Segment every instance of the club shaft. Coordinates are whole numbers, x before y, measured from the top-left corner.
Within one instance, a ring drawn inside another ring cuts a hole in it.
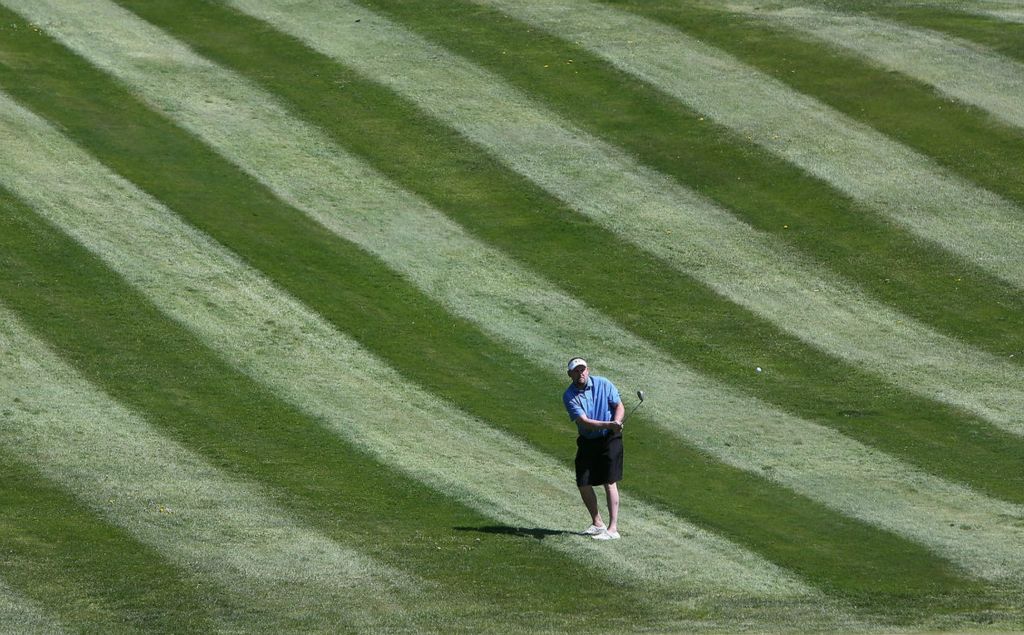
[[[624,419],[627,419],[631,417],[642,404],[643,402],[641,401],[633,406],[633,408],[629,411]]]

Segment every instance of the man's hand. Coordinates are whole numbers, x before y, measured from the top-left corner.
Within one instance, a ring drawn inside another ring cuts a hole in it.
[[[622,421],[611,421],[610,424],[609,429],[615,432],[618,432],[622,430],[624,425]]]

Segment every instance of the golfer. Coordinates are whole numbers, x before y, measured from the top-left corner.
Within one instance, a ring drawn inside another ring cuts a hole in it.
[[[591,375],[586,361],[578,357],[568,361],[568,374],[573,381],[563,394],[563,402],[571,420],[577,425],[578,433],[575,463],[577,485],[584,503],[591,517],[592,523],[583,533],[599,540],[619,539],[617,528],[619,497],[616,484],[622,477],[623,456],[622,431],[625,410],[616,387],[606,378]],[[593,485],[603,485],[606,493],[609,515],[607,527],[601,518]]]

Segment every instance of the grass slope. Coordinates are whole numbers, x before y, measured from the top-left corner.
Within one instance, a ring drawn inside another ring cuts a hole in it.
[[[881,305],[841,279],[778,245],[718,207],[637,164],[618,149],[582,133],[478,67],[423,40],[400,26],[376,16],[359,39],[322,27],[334,23],[355,32],[363,28],[352,19],[361,9],[348,3],[313,4],[285,10],[271,2],[237,0],[233,4],[260,15],[314,46],[390,87],[479,144],[504,163],[571,204],[578,211],[661,258],[682,273],[694,276],[737,304],[748,307],[813,345],[918,393],[969,410],[1014,433],[1021,433],[1014,404],[1024,399],[1015,380],[1023,370],[1000,358],[971,349]],[[981,240],[1004,243],[994,249],[1008,257],[990,260],[983,246],[976,245],[986,262],[1015,267],[1020,258],[1018,249],[1009,247],[1007,236],[1016,230],[1001,203],[988,206],[979,199],[977,215],[992,212],[996,227]],[[724,111],[749,120],[728,98],[757,75],[741,69],[718,100]],[[944,211],[928,204],[937,195],[917,181],[911,189],[927,198],[901,207],[905,212]],[[947,193],[961,190],[961,184],[931,178],[932,185]],[[677,36],[655,28],[663,53]],[[593,27],[598,34],[613,18],[588,19],[584,29]],[[691,62],[684,51],[679,63],[687,69]],[[859,182],[850,171],[841,176],[849,182]],[[718,82],[702,82],[702,86],[713,91]],[[983,222],[970,230],[980,238]],[[719,65],[731,63],[712,52]],[[806,124],[797,135],[809,139]],[[866,162],[851,152],[848,160]],[[979,192],[980,199],[993,199],[989,193]]]
[[[767,151],[715,124],[654,88],[628,76],[580,46],[536,30],[497,11],[467,3],[434,3],[427,11],[407,3],[379,3],[375,5],[448,48],[474,60],[573,121],[629,150],[645,163],[706,194],[755,227],[811,255],[901,311],[990,351],[1003,353],[1024,348],[1019,330],[1012,327],[1013,306],[1020,308],[1021,294],[962,260],[947,257],[901,233],[795,167],[775,160]],[[775,76],[785,81],[800,81],[800,91],[823,98],[854,97],[844,113],[861,115],[865,100],[886,115],[863,119],[891,136],[914,124],[921,131],[913,140],[931,140],[927,153],[948,155],[950,167],[986,166],[971,171],[970,178],[985,178],[985,185],[1015,186],[1015,158],[1024,148],[1024,135],[999,129],[980,137],[984,123],[961,112],[959,117],[937,118],[931,113],[954,109],[927,90],[908,85],[813,44],[720,18],[723,44],[727,29],[744,28],[744,37],[733,48],[755,53],[744,58],[767,72],[801,63],[795,80],[788,71]],[[964,152],[978,153],[978,162],[964,161]],[[899,116],[898,125],[886,125]]]
[[[730,6],[818,39],[834,47],[844,48],[890,71],[903,73],[926,83],[950,99],[974,106],[1011,126],[1024,128],[1024,66],[964,40],[943,35],[933,31],[907,28],[889,21],[847,13],[800,7],[766,12],[752,4],[733,2]]]
[[[243,605],[194,574],[133,537],[128,530],[112,525],[96,508],[79,501],[33,466],[6,449],[2,453],[2,499],[5,512],[1,531],[4,577],[10,587],[18,589],[20,595],[50,609],[54,624],[63,623],[84,630],[116,632],[174,632],[182,630],[211,630],[224,625]],[[22,632],[22,627],[11,628],[6,632]],[[233,624],[240,629],[245,624],[239,620]]]
[[[305,318],[293,324],[295,308],[288,307],[250,273],[225,259],[214,247],[176,228],[176,221],[144,208],[153,206],[139,201],[126,208],[124,199],[139,198],[129,189],[97,186],[111,178],[100,175],[70,148],[45,134],[36,137],[33,147],[53,150],[72,164],[62,170],[64,183],[81,194],[71,214],[25,188],[24,173],[14,178],[15,187],[94,249],[101,247],[106,264],[116,266],[152,299],[204,336],[204,341],[271,384],[383,459],[455,496],[502,518],[544,523],[540,526],[565,526],[565,500],[572,496],[563,476],[523,446],[507,448],[501,436],[481,431],[479,423],[459,421],[459,415],[429,406],[430,398],[396,382],[385,368],[366,368],[373,363],[356,350],[340,350],[341,343],[322,326]],[[571,537],[552,541],[552,547],[618,570],[618,577],[642,583],[647,594],[666,584],[673,594],[690,585],[707,590],[712,598],[750,595],[783,598],[802,595],[801,586],[737,548],[636,501],[631,505],[636,540],[615,545],[616,550],[595,550],[600,546]],[[529,503],[507,497],[502,476],[491,469],[500,460],[517,474],[516,480],[533,491]],[[26,145],[18,147],[23,166],[34,172],[31,182],[44,182],[54,158],[31,158]],[[166,293],[181,270],[192,272],[188,298],[173,298]],[[270,332],[249,315],[255,300],[258,315],[279,315],[282,319]],[[950,577],[939,562],[920,581],[934,589],[934,581]],[[312,402],[329,385],[343,397],[338,404]],[[400,412],[418,421],[418,426],[388,426],[400,420]],[[815,601],[807,607],[812,613],[826,607]],[[193,242],[204,244],[205,253],[196,254]],[[949,590],[964,588],[949,578]],[[390,394],[378,394],[380,385],[389,386]],[[522,457],[522,464],[508,463],[511,456]],[[130,221],[115,229],[110,221]],[[77,172],[83,169],[94,178],[83,178]],[[25,128],[16,137],[28,139]],[[438,465],[437,456],[444,456],[446,463]],[[356,401],[343,395],[360,395]],[[446,422],[443,431],[435,422]],[[359,380],[358,372],[370,373]]]
[[[616,245],[606,258],[588,258],[587,249],[616,239],[590,227],[575,228],[568,236],[559,226],[566,221],[555,202],[546,203],[550,211],[536,212],[541,197],[496,193],[498,183],[513,179],[477,160],[471,170],[461,164],[479,150],[424,127],[405,123],[411,115],[399,104],[385,109],[386,94],[365,107],[373,87],[350,75],[344,75],[349,90],[338,93],[332,84],[344,70],[254,27],[245,32],[236,18],[238,36],[223,44],[227,26],[209,27],[209,38],[194,34],[190,40],[242,68],[251,64],[253,78],[264,75],[254,69],[280,68],[281,81],[262,80],[278,94],[290,95],[290,103],[406,187],[421,192],[474,233],[527,263],[533,268],[684,361],[807,418],[827,423],[864,442],[1015,501],[1019,489],[1005,479],[1020,464],[1020,440],[930,403],[875,385],[852,369],[825,358],[752,320],[742,321],[735,311],[709,309],[717,299],[658,270],[659,266],[625,245]],[[646,129],[632,150],[650,153],[653,140],[666,138],[665,153],[671,144],[688,142],[675,133],[689,122],[683,117],[649,105],[659,96],[614,74],[582,50],[564,51],[556,41],[518,27],[489,11],[466,11],[464,6],[447,3],[424,11],[417,5],[397,5],[389,11],[455,50],[467,53],[545,99],[565,114],[587,119],[603,134],[627,142],[638,129]],[[909,256],[916,268],[892,262],[874,275],[913,271],[913,287],[930,291],[913,298],[923,304],[943,297],[929,309],[932,316],[956,325],[957,334],[977,334],[994,348],[1019,335],[1010,314],[980,320],[950,315],[967,305],[921,274],[930,252],[918,248]],[[568,59],[569,54],[591,79],[572,78],[542,68],[541,60]],[[794,180],[765,160],[750,173],[765,173],[763,192]],[[1005,296],[983,287],[971,304],[979,312],[1004,305]],[[291,88],[284,78],[297,76],[305,68],[328,80],[303,82],[301,90]],[[749,360],[770,358],[771,376],[752,378]],[[586,258],[587,276],[567,276],[565,262]],[[835,403],[835,411],[806,405],[834,402],[828,391],[845,392],[847,404]],[[626,120],[638,111],[645,115],[616,134],[616,125],[598,118]],[[612,299],[605,291],[623,274],[644,284],[618,286]],[[984,452],[980,460],[949,461],[951,452]],[[368,126],[387,138],[391,143],[362,143]],[[731,161],[745,154],[721,149],[729,141],[715,138],[718,153]],[[798,373],[809,367],[824,380],[811,386]],[[815,211],[834,208],[839,202],[809,198]],[[820,231],[807,232],[808,240],[819,242],[831,220],[826,218]],[[475,211],[500,207],[510,211],[500,217]],[[865,231],[864,241],[875,240],[881,229]],[[794,385],[816,393],[786,394]],[[549,253],[562,253],[563,260],[541,259]],[[460,27],[457,33],[447,28],[458,16]],[[452,191],[475,193],[455,200]],[[991,478],[984,477],[984,464],[992,468]],[[512,42],[530,42],[513,51]],[[947,261],[935,268],[956,267]],[[691,304],[704,312],[685,310]],[[507,231],[514,219],[516,233]],[[879,264],[886,259],[872,252]]]
[[[205,453],[212,463],[232,468],[239,476],[261,481],[282,491],[274,497],[326,533],[361,545],[401,567],[410,567],[438,583],[450,583],[436,609],[447,614],[426,619],[473,631],[491,620],[487,598],[504,605],[512,598],[543,614],[546,623],[557,623],[561,612],[567,625],[581,622],[572,615],[576,595],[564,578],[594,578],[595,572],[562,560],[548,549],[540,553],[522,540],[497,532],[497,539],[481,542],[487,527],[504,527],[450,503],[343,446],[316,421],[298,414],[209,353],[190,334],[162,316],[73,242],[27,215],[18,223],[10,223],[4,235],[12,241],[9,270],[22,277],[6,277],[6,295],[93,379],[147,414],[175,437]],[[479,556],[486,565],[450,568],[453,553],[473,561]],[[469,590],[484,588],[486,598],[463,602],[457,589]],[[520,590],[528,571],[542,576]],[[412,607],[429,608],[431,604],[418,598]],[[508,570],[523,570],[518,578],[508,579]],[[643,598],[635,599],[637,607],[645,606]],[[468,529],[453,535],[454,526]],[[515,537],[515,525],[505,527]]]
[[[436,549],[454,526],[485,526],[486,520],[453,506],[346,447],[312,421],[269,396],[267,392],[211,354],[185,330],[165,318],[76,244],[37,218],[22,205],[7,198],[4,219],[5,256],[4,297],[57,348],[63,351],[84,375],[139,412],[144,412],[170,436],[194,447],[211,461],[241,478],[254,480],[281,491],[275,498],[322,531],[369,547],[396,566],[411,567],[440,584],[447,580],[436,576],[447,569],[450,553]],[[530,559],[507,544],[483,551],[491,562],[509,567]],[[493,597],[507,597],[514,594],[504,575],[485,578]],[[394,528],[405,514],[423,519],[401,532]],[[540,605],[561,583],[536,598],[525,596]],[[472,587],[450,571],[455,586]],[[141,584],[136,575],[119,575],[127,582]],[[372,506],[377,512],[370,517],[363,512]],[[507,562],[498,554],[510,549]],[[176,591],[169,583],[155,586]],[[469,536],[458,545],[473,544]],[[572,564],[563,563],[561,568],[573,570]]]
[[[844,607],[858,604],[867,615],[924,628],[1020,622],[1018,595],[980,584],[916,544],[850,519],[767,479],[736,469],[698,449],[641,425],[631,431],[627,516],[634,535],[611,551],[593,551],[555,529],[580,515],[567,478],[571,440],[555,399],[563,379],[549,367],[563,334],[540,346],[545,325],[517,327],[532,344],[517,344],[511,329],[548,303],[579,297],[675,356],[657,367],[675,370],[683,359],[722,383],[684,374],[700,411],[736,386],[940,474],[1014,501],[1021,448],[1017,439],[956,410],[912,396],[827,358],[679,275],[607,229],[597,227],[403,100],[259,22],[209,3],[121,3],[261,86],[418,199],[374,179],[360,187],[344,182],[322,192],[350,192],[339,211],[379,199],[378,214],[405,200],[426,214],[441,210],[470,233],[427,216],[414,225],[484,259],[496,247],[494,267],[508,263],[511,276],[490,281],[492,293],[544,292],[537,302],[503,306],[457,309],[461,297],[482,304],[495,299],[429,286],[434,264],[417,279],[387,247],[387,232],[374,244],[372,221],[345,241],[306,216],[266,174],[288,174],[271,153],[257,159],[227,152],[228,145],[170,108],[171,122],[15,16],[0,8],[0,86],[132,183],[116,181],[93,167],[36,171],[35,191],[22,179],[41,165],[88,162],[51,133],[36,138],[43,149],[5,149],[17,171],[4,177],[35,210],[2,193],[0,296],[78,372],[153,422],[157,429],[233,478],[259,484],[260,496],[324,535],[429,583],[397,605],[446,630],[489,630],[513,622],[525,629],[871,629]],[[75,601],[97,602],[86,618],[103,630],[131,630],[143,606],[172,630],[177,610],[199,621],[226,619],[223,597],[192,614],[193,595],[174,605],[175,571],[152,605],[118,586],[84,585],[73,569],[55,578]],[[472,9],[379,3],[375,5],[517,82],[530,83],[483,52],[487,38],[504,33],[513,44],[525,31],[484,11],[463,39],[439,23]],[[983,498],[968,493],[950,512],[970,546],[995,538],[980,577],[1017,576],[1012,554],[1013,507],[1001,528]],[[947,332],[998,329],[1018,299],[974,270],[976,311],[919,312]],[[131,227],[136,214],[152,212],[131,186],[140,187],[215,239],[180,254]],[[647,99],[635,83],[592,58],[592,96],[606,80],[622,98],[618,131],[591,114],[579,117],[597,135],[629,148],[630,128],[658,137],[647,116],[630,123],[626,110]],[[75,613],[44,581],[50,556],[40,549],[19,551],[11,584],[58,616]],[[524,459],[508,467],[542,495],[530,504],[510,501],[501,484],[476,479],[495,456],[483,440],[497,431],[496,443]],[[454,445],[430,457],[411,449],[420,437],[393,425],[405,414],[417,421],[445,420]],[[71,498],[84,511],[69,522],[115,538],[94,538],[80,549],[92,555],[77,570],[104,566],[104,545],[126,539]],[[613,587],[620,601],[584,615],[575,611],[580,579],[596,579]],[[565,258],[584,257],[594,244],[617,246],[588,282],[566,279]],[[13,462],[9,473],[25,474],[8,492],[22,501],[58,492],[32,468]],[[59,533],[46,513],[5,524],[0,538]],[[67,211],[96,215],[104,205],[118,209],[129,192],[125,227],[88,227]],[[733,156],[754,155],[750,175],[773,160],[724,134],[722,166]],[[237,264],[245,263],[325,318],[312,320]],[[401,395],[398,402],[362,403],[352,395],[376,394],[358,379],[360,372]],[[716,414],[750,418],[765,406],[739,394]],[[777,165],[783,181],[818,193],[830,208],[849,204]],[[689,115],[655,92],[666,129]],[[557,40],[529,37],[524,56],[558,53]],[[494,411],[495,398],[513,387],[523,397],[516,412]],[[642,562],[657,546],[670,548],[673,573]],[[779,360],[770,378],[749,374],[751,358]],[[928,285],[933,274],[914,271],[900,278],[907,289]],[[558,81],[537,82],[536,95],[554,105]],[[344,347],[334,329],[365,347],[379,362]],[[940,270],[946,256],[916,245],[917,254]],[[669,409],[654,402],[646,421],[665,425]],[[620,302],[606,296],[624,280],[638,280]],[[658,527],[692,521],[679,542]],[[910,500],[926,501],[930,495],[898,477]],[[270,310],[275,321],[253,331],[252,313]],[[633,337],[595,313],[608,337]],[[210,116],[245,105],[212,99]],[[995,334],[970,338],[972,345],[999,348]],[[330,610],[317,609],[306,623],[321,629]],[[826,460],[812,443],[805,456],[824,468]],[[464,276],[492,271],[465,261]],[[456,477],[437,471],[437,455],[454,469]],[[665,401],[688,395],[666,384]],[[248,605],[230,618],[244,622],[254,611]],[[825,599],[793,580],[809,582],[830,596]],[[919,509],[915,517],[937,522],[934,511]],[[393,444],[370,428],[371,423],[399,440]],[[617,368],[641,368],[621,354]],[[161,558],[140,545],[140,561]],[[824,485],[816,496],[846,496]],[[286,346],[269,346],[264,336],[284,338]],[[230,156],[248,175],[204,145]],[[496,324],[479,327],[490,309]],[[877,235],[900,236],[881,224]],[[274,365],[292,364],[292,378]],[[331,178],[330,168],[308,178]]]
[[[733,538],[768,551],[772,558],[787,562],[794,558],[827,562],[841,560],[844,568],[809,566],[800,568],[814,575],[835,576],[835,580],[827,578],[829,584],[853,585],[858,588],[877,587],[878,576],[871,570],[882,565],[893,575],[908,571],[905,565],[893,566],[894,553],[909,554],[907,543],[886,538],[877,533],[869,540],[867,534],[860,538],[854,537],[865,530],[837,516],[827,513],[816,505],[809,505],[781,489],[766,486],[757,479],[736,474],[715,465],[691,450],[661,440],[647,447],[657,447],[657,452],[648,453],[640,446],[635,458],[652,467],[651,478],[660,500],[674,500],[680,509],[693,516],[692,506],[699,503],[698,518],[716,528],[721,527]],[[542,395],[559,390],[552,388],[523,391],[530,396],[523,404],[524,410],[509,416],[493,413],[485,394],[472,401],[462,396],[462,402],[478,410],[482,415],[505,425],[512,430],[522,430],[524,426],[521,414],[531,408],[538,414],[526,420],[534,420],[535,429],[546,430],[543,446],[565,453],[565,437],[553,434],[544,422],[550,409]],[[681,484],[693,479],[689,475],[689,469],[710,475],[703,480],[717,484],[711,491],[694,492],[686,488],[662,488],[666,478]],[[892,546],[880,547],[877,559],[873,558],[870,565],[864,566],[866,541],[873,543],[878,540]],[[438,386],[436,374],[402,364],[410,373]],[[725,492],[734,492],[731,496],[744,500],[743,506],[731,507],[720,505],[721,497]],[[766,538],[765,528],[756,522],[757,517],[776,519],[771,523],[777,528]],[[804,529],[822,523],[822,514],[832,529],[824,532]],[[490,374],[482,366],[478,375],[469,377],[473,382],[485,381]],[[507,385],[514,367],[505,363],[511,370],[495,380]],[[919,581],[932,585],[933,572],[922,576]],[[414,322],[425,318],[420,311],[406,321]],[[745,494],[752,485],[760,492],[754,497]],[[750,500],[757,500],[763,512],[755,512]],[[139,162],[118,160],[136,170]],[[823,540],[827,540],[819,548],[809,549],[808,545]],[[780,504],[790,511],[786,517],[779,515]],[[228,222],[233,232],[244,226]],[[346,270],[350,282],[354,272],[350,265]],[[150,175],[151,171],[139,168],[138,175]],[[351,319],[338,322],[350,329]],[[309,248],[309,237],[303,241],[303,251]],[[210,218],[204,216],[203,227],[209,227]],[[495,384],[490,393],[501,390],[500,384]],[[224,229],[217,229],[216,235],[225,237]],[[278,233],[262,232],[261,236],[282,235]],[[444,376],[444,382],[454,382],[454,377]],[[465,359],[471,359],[471,351],[467,350]],[[331,310],[337,312],[341,306],[331,306]],[[906,579],[899,586],[904,587],[909,583]],[[773,492],[770,497],[765,497],[766,491]],[[662,464],[666,469],[653,469]],[[400,358],[389,356],[398,363]],[[444,333],[443,326],[436,331]],[[538,439],[539,435],[534,435],[531,440]],[[182,206],[183,213],[190,211]],[[197,188],[189,191],[202,191]]]
[[[785,420],[778,413],[761,413],[758,404],[736,405],[733,413],[706,414],[692,395],[673,395],[674,390],[659,391],[665,408],[656,420],[672,421],[671,414],[689,406],[700,412],[698,420],[710,419],[700,433],[682,436],[729,463],[758,474],[770,466],[772,478],[836,507],[838,510],[921,540],[985,576],[1001,578],[1004,564],[1013,560],[1015,540],[1003,521],[1005,514],[1015,515],[1014,511],[912,473],[807,424]],[[448,237],[457,232],[452,228],[433,232],[434,221],[429,210],[397,212],[367,229],[354,229],[371,221],[362,217],[358,198],[349,206],[335,202],[345,200],[345,191],[356,192],[374,177],[360,171],[358,166],[338,165],[335,174],[356,175],[358,183],[346,184],[343,177],[333,177],[316,164],[332,152],[320,148],[307,134],[285,135],[276,144],[280,161],[292,167],[282,180],[277,174],[265,177],[276,190],[318,212],[326,226],[339,227],[339,234],[371,235],[378,239],[356,238],[387,260],[397,263],[412,279],[423,278],[426,270],[442,280],[436,284],[423,284],[435,296],[447,287],[444,277],[457,278],[460,271],[472,271],[472,276],[462,276],[462,289],[477,289],[485,278],[490,284],[477,294],[471,292],[447,302],[454,311],[464,304],[474,305],[462,314],[472,314],[477,304],[486,303],[488,310],[474,320],[500,338],[504,329],[524,331],[512,326],[532,301],[528,297],[503,300],[514,308],[502,310],[495,294],[500,294],[503,275],[512,278],[503,284],[522,289],[524,296],[551,296],[546,288],[530,289],[532,283],[522,275],[502,270],[506,265],[499,254],[476,254],[471,244],[460,243]],[[216,128],[230,129],[239,124],[191,125],[255,174],[266,175],[265,167],[248,167],[254,164],[246,155],[246,148],[233,146],[219,137]],[[961,531],[950,531],[947,524],[931,521],[942,514],[970,515],[979,521],[976,531],[966,542]],[[556,318],[523,338],[535,342],[549,332],[551,340],[574,337]],[[526,346],[534,352],[534,360],[558,367],[558,344]],[[920,493],[911,503],[901,485],[887,497],[874,483],[880,478],[893,483],[912,483]],[[614,368],[621,379],[637,374],[626,372],[621,361],[636,355],[655,363],[652,354],[631,349],[627,341]],[[365,204],[369,208],[404,208],[417,203],[401,198],[389,201],[384,194]],[[293,184],[306,179],[329,191],[330,184],[342,178],[342,183],[332,194],[304,193]],[[552,307],[533,307],[533,320],[543,323],[558,304],[571,304],[567,299],[549,298]],[[314,149],[315,161],[289,148],[287,138],[297,136]],[[438,252],[432,260],[409,234],[429,243]],[[422,262],[410,266],[394,253],[418,253]],[[712,391],[702,398],[708,402],[729,402],[732,398]],[[648,369],[652,375],[681,375],[678,368]],[[600,322],[600,317],[588,316],[581,307],[576,309],[578,319],[588,323]],[[458,267],[445,262],[453,253],[461,257]],[[715,438],[727,436],[731,442],[725,451]],[[792,450],[791,438],[801,438],[801,449]],[[922,517],[906,513],[907,506],[922,511]],[[622,333],[609,333],[605,339],[623,339]],[[274,136],[269,125],[262,126],[268,138]],[[701,383],[698,377],[685,379],[686,384]],[[425,223],[416,218],[418,213],[432,220]],[[341,219],[337,221],[323,210],[331,210]],[[776,460],[780,454],[789,454],[788,461]],[[822,481],[823,474],[834,474],[834,479]],[[977,542],[976,548],[965,548],[964,543]]]
[[[815,0],[807,3],[812,6],[837,9],[871,15],[907,25],[939,31],[957,37],[973,41],[1009,57],[1024,61],[1024,12],[1019,3],[977,0],[966,2],[943,0],[890,2],[877,0],[836,1],[832,0]]]
[[[745,35],[741,38],[731,37],[714,17],[716,13],[704,9],[685,22],[677,15],[675,23],[727,50],[765,73],[805,94],[812,95],[849,117],[858,120],[927,155],[948,170],[962,175],[971,181],[1020,205],[1024,202],[1024,185],[1018,175],[1015,158],[1024,150],[1024,131],[1001,122],[987,113],[939,94],[932,85],[907,75],[891,72],[843,49],[783,28],[774,28],[755,18],[729,21]],[[954,82],[960,75],[947,72],[946,78]],[[1007,35],[1004,29],[999,36],[1005,39]]]
[[[34,604],[10,589],[4,582],[0,579],[0,629],[10,632],[15,632],[28,634],[43,633],[61,634],[66,632],[57,622],[43,612]]]
[[[403,576],[290,520],[264,501],[261,491],[223,476],[219,471],[181,446],[160,436],[145,422],[87,384],[22,327],[13,315],[2,309],[0,338],[10,355],[0,378],[7,393],[17,395],[21,405],[9,415],[12,424],[3,430],[3,444],[102,513],[109,520],[176,563],[210,579],[260,616],[255,622],[262,629],[298,629],[331,626],[357,632],[371,628],[408,627],[408,619],[395,597],[415,595],[416,581]],[[239,628],[231,622],[214,626],[216,630]]]
[[[542,28],[556,24],[563,37],[577,40],[630,73],[649,81],[711,118],[863,203],[877,214],[987,270],[1014,285],[1021,285],[1023,263],[1009,238],[1021,231],[1015,222],[1018,210],[1005,200],[936,168],[932,161],[835,112],[811,98],[791,90],[723,51],[667,25],[599,4],[588,5],[589,11],[572,11],[568,4],[547,3],[541,7],[513,0],[489,1]],[[638,3],[634,8],[639,13],[654,14],[671,23],[691,21],[702,16],[656,3]],[[973,211],[969,221],[949,206],[953,199],[969,205]],[[643,45],[637,46],[619,33],[631,33],[643,38]]]

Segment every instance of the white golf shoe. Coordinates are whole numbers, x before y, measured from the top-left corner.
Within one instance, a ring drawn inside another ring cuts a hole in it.
[[[615,532],[605,530],[598,534],[592,535],[592,538],[596,540],[615,540],[620,539],[620,535],[617,531]]]
[[[598,526],[591,524],[588,528],[581,532],[581,535],[595,536],[605,532],[607,527],[603,526]]]

